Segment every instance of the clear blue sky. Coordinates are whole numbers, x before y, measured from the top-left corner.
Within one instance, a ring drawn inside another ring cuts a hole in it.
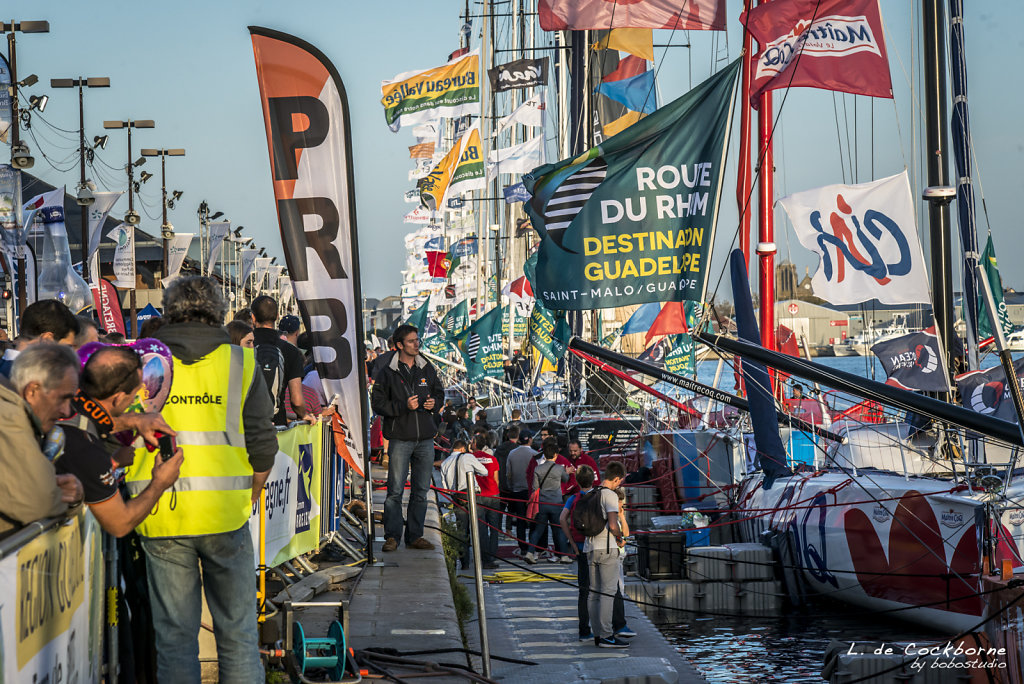
[[[377,297],[398,293],[405,256],[401,237],[416,226],[403,225],[402,193],[411,187],[408,181],[410,133],[388,131],[379,101],[380,81],[404,71],[438,66],[458,44],[464,0],[394,1],[383,3],[328,0],[290,2],[193,1],[139,3],[58,1],[42,3],[20,1],[9,8],[7,20],[50,20],[51,34],[19,35],[19,77],[36,72],[41,81],[27,93],[51,95],[44,117],[60,128],[77,129],[77,98],[74,90],[50,90],[50,77],[110,76],[112,88],[86,92],[86,136],[102,134],[103,119],[156,119],[157,127],[134,136],[135,147],[186,147],[187,157],[168,161],[168,186],[186,192],[170,220],[180,232],[197,231],[196,209],[203,198],[275,255],[281,255],[262,117],[247,24],[261,25],[296,35],[319,47],[335,64],[348,90],[353,119],[354,155],[364,294]],[[910,75],[916,64],[915,88],[920,88],[917,2],[886,0],[882,1],[896,101],[874,100],[874,127],[869,98],[835,95],[825,91],[794,90],[786,102],[777,141],[777,196],[842,180],[871,180],[870,138],[874,129],[874,178],[891,175],[919,161],[923,111],[910,99]],[[1016,205],[1024,193],[1024,133],[1019,122],[1021,106],[1024,3],[968,3],[967,30],[973,139],[1006,286],[1024,287],[1017,257],[1024,249]],[[692,33],[693,50],[671,49],[658,76],[662,103],[677,97],[708,74],[713,48],[724,61],[739,56],[739,0],[728,0],[729,36]],[[77,146],[77,138],[34,123],[38,144],[27,138],[38,160],[33,171],[51,183],[75,185],[78,166],[67,160]],[[731,179],[724,193],[715,263],[721,265],[737,224]],[[143,227],[155,233],[159,222],[159,176],[144,186]],[[780,256],[813,268],[814,259],[780,229]],[[110,166],[123,166],[126,156],[123,131],[100,155]],[[684,42],[684,35],[658,31],[654,43]],[[121,173],[102,167],[97,182],[124,178]],[[40,147],[61,170],[57,172],[40,157]],[[478,43],[479,19],[474,24],[474,44]],[[855,173],[849,147],[856,148]],[[145,170],[157,172],[152,160]]]

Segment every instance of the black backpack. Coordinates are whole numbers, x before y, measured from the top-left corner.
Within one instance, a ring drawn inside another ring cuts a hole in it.
[[[280,409],[283,397],[284,385],[283,381],[284,369],[284,360],[283,353],[277,345],[272,343],[264,343],[255,346],[255,360],[262,373],[273,402],[276,414]]]
[[[570,514],[570,522],[572,529],[586,537],[595,537],[605,529],[607,522],[607,515],[601,503],[601,492],[605,487],[599,486],[584,494],[579,496]]]

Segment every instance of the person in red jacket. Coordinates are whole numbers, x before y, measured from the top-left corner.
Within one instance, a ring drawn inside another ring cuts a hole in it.
[[[487,445],[487,435],[479,432],[473,439],[474,456],[487,470],[486,475],[476,475],[480,493],[477,498],[479,535],[483,569],[494,569],[498,568],[497,557],[501,520],[501,501],[499,497],[499,485],[498,481],[499,463],[492,453],[484,450]]]
[[[590,455],[582,451],[581,443],[578,440],[574,439],[569,441],[568,446],[569,455],[567,460],[571,464],[566,468],[570,476],[569,482],[563,492],[565,496],[575,494],[581,491],[580,485],[577,481],[576,475],[581,466],[586,466],[592,469],[595,476],[595,480],[600,481],[600,471],[596,462]]]

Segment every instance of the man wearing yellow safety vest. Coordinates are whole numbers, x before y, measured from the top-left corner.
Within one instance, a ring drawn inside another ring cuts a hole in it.
[[[258,651],[255,561],[248,523],[252,505],[268,478],[278,446],[272,419],[274,409],[252,351],[232,344],[222,325],[228,310],[218,283],[203,277],[179,278],[163,292],[164,317],[167,322],[155,335],[171,349],[174,359],[172,389],[162,412],[185,456],[177,483],[160,497],[152,513],[138,527],[146,557],[156,642],[158,681],[200,684],[198,636],[201,614],[201,590],[205,591],[218,649],[219,682],[246,684],[265,680]],[[125,478],[133,497],[146,490],[158,453],[139,448]]]

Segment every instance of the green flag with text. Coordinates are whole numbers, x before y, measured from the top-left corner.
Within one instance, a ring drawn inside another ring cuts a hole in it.
[[[986,272],[997,312],[997,316],[1004,335],[1009,335],[1015,328],[1009,318],[1008,311],[1004,300],[1000,274],[998,268],[993,241],[990,235],[980,261]],[[994,335],[990,316],[984,303],[983,298],[979,295],[978,302],[978,335],[981,340]]]
[[[421,306],[414,311],[404,323],[416,327],[422,337],[426,327],[429,310],[430,297],[428,296]]]
[[[495,308],[488,312],[455,337],[456,345],[462,356],[467,369],[467,381],[471,383],[477,382],[486,377],[500,378],[504,377],[503,354],[502,321],[506,313],[506,308]]]
[[[738,59],[680,98],[577,157],[541,167],[524,176],[524,184],[532,196],[524,205],[542,239],[538,255],[534,292],[538,302],[553,310],[589,310],[658,301],[701,300],[704,295],[724,173],[724,164],[740,63]]]

